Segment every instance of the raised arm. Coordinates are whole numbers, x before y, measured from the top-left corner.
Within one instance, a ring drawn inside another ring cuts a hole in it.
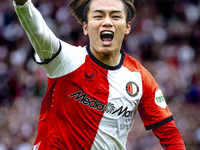
[[[14,7],[19,19],[21,24],[24,29],[36,52],[42,61],[49,59],[59,50],[59,41],[58,39],[49,28],[46,24],[40,13],[33,5],[31,1],[32,0],[14,0],[13,3]]]

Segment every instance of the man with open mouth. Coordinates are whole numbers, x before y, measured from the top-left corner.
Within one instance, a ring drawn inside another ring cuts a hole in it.
[[[146,129],[153,131],[160,141],[160,144],[167,150],[186,150],[181,135],[175,125],[172,114],[169,109],[159,86],[151,75],[138,61],[124,53],[121,49],[124,36],[129,34],[131,29],[131,21],[135,16],[135,9],[132,0],[72,0],[69,6],[74,16],[82,26],[84,35],[89,36],[89,45],[82,47],[73,46],[57,38],[47,26],[38,10],[33,5],[31,0],[14,0],[14,7],[19,19],[29,38],[35,50],[33,57],[35,61],[43,68],[47,75],[48,79],[48,83],[45,95],[42,102],[38,127],[38,133],[34,145],[34,150],[125,150],[128,134],[132,127],[136,111],[138,111]]]

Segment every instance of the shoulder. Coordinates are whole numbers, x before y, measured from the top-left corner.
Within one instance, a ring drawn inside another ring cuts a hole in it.
[[[70,53],[71,52],[72,53],[77,52],[81,52],[86,53],[86,46],[82,47],[83,46],[75,46],[60,40],[61,44],[61,47],[64,52],[66,51],[64,50],[68,50],[66,52]]]
[[[85,58],[87,54],[86,47],[76,46],[74,46],[63,41],[60,41],[60,50],[56,56],[50,62],[46,64],[40,64],[40,65],[47,74],[48,77],[51,78],[57,78],[65,75],[70,73],[74,71],[78,68],[85,62]]]
[[[139,61],[132,57],[126,54],[125,53],[125,57],[123,65],[125,67],[131,71],[134,72],[138,72],[142,75],[148,74],[149,72],[148,71]]]
[[[146,88],[150,89],[154,88],[158,89],[159,88],[154,78],[150,72],[138,61],[134,58],[126,54],[125,53],[125,57],[124,61],[123,66],[130,70],[132,72],[139,72],[141,76],[143,85],[144,90]]]

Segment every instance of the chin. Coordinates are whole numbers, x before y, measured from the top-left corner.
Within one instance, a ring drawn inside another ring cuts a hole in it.
[[[115,48],[111,46],[103,46],[100,51],[105,54],[110,54],[115,51],[116,51],[116,48]]]

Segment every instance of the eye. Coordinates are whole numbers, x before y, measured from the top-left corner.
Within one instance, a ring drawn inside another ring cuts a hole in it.
[[[104,17],[100,15],[96,15],[96,16],[93,17],[95,18],[100,18]]]
[[[112,18],[117,19],[122,18],[119,16],[116,15],[112,16]]]

